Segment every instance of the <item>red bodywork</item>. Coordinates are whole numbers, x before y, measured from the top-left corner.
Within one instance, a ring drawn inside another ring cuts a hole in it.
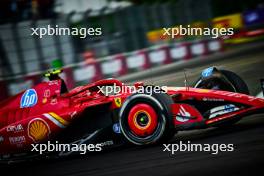
[[[81,118],[83,113],[86,108],[105,104],[110,104],[110,111],[119,108],[125,100],[131,93],[127,92],[121,94],[105,96],[102,92],[98,92],[98,86],[113,85],[123,87],[125,86],[118,80],[111,79],[109,80],[103,80],[84,86],[77,87],[69,92],[61,95],[60,91],[61,85],[61,80],[44,82],[1,103],[0,106],[0,153],[3,154],[17,152],[22,152],[30,149],[30,144],[35,143],[40,143],[52,138],[62,131],[77,118]],[[190,125],[197,123],[201,123],[204,125],[210,125],[222,120],[255,112],[264,108],[264,100],[259,98],[242,94],[223,91],[189,88],[173,88],[168,88],[167,93],[173,98],[172,111],[174,115],[174,124],[176,128],[183,125]],[[219,101],[228,102],[234,102],[243,105],[244,108],[209,119],[205,119],[199,110],[192,105],[185,103],[185,101],[206,102],[215,102]],[[177,113],[185,116],[194,117],[189,119],[181,119],[177,118]]]
[[[103,80],[84,86],[77,87],[69,92],[62,95],[60,94],[61,83],[60,79],[55,81],[43,82],[29,90],[35,90],[37,97],[37,101],[35,105],[30,107],[21,107],[22,96],[27,92],[25,91],[5,101],[0,104],[0,154],[7,153],[27,151],[32,143],[40,143],[46,141],[47,139],[51,139],[64,129],[74,120],[81,116],[86,108],[111,103],[110,108],[112,109],[119,108],[115,100],[117,96],[123,99],[129,95],[124,94],[116,96],[107,96],[99,92],[97,86],[110,85],[116,84],[117,85],[122,86],[122,82],[115,80]],[[24,101],[30,101],[25,99]]]
[[[216,123],[220,121],[229,119],[238,116],[243,116],[249,114],[256,113],[260,112],[260,113],[264,112],[264,99],[251,96],[243,94],[225,91],[215,90],[204,89],[192,88],[187,88],[184,87],[180,88],[169,88],[167,93],[171,95],[179,95],[174,97],[174,102],[182,102],[190,100],[200,102],[226,102],[238,104],[242,104],[244,108],[239,109],[235,111],[231,112],[209,119],[205,120],[201,113],[193,106],[188,104],[182,103],[183,104],[177,103],[173,104],[172,110],[174,115],[179,114],[177,113],[182,112],[182,108],[184,108],[186,112],[190,113],[190,116],[197,118],[191,119],[184,122],[178,121],[175,117],[174,122],[175,126],[184,124],[202,122],[204,121],[205,125],[208,125]]]

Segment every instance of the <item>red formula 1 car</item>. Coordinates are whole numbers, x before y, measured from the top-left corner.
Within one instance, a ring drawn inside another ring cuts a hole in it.
[[[18,157],[27,157],[33,155],[31,151],[31,144],[40,143],[44,143],[48,141],[58,141],[61,143],[74,143],[81,144],[98,143],[105,147],[109,147],[127,143],[131,143],[139,145],[146,145],[168,140],[179,130],[184,130],[202,128],[214,126],[220,127],[230,125],[236,122],[248,114],[262,113],[264,110],[264,99],[258,98],[248,95],[249,93],[247,86],[241,78],[233,72],[225,70],[219,70],[213,66],[202,71],[201,76],[193,87],[167,87],[147,86],[140,83],[135,84],[136,93],[119,81],[114,79],[103,80],[83,86],[78,87],[68,92],[65,85],[64,81],[59,78],[56,73],[50,73],[52,80],[38,85],[4,101],[0,105],[0,152],[2,160],[8,160]],[[109,94],[105,92],[108,87],[119,87],[122,92]],[[55,154],[59,156],[71,154],[73,153],[62,151]]]

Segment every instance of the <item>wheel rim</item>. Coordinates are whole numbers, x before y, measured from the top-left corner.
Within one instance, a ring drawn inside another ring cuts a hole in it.
[[[154,132],[158,125],[158,120],[157,115],[153,107],[149,105],[144,103],[139,103],[141,104],[136,104],[136,105],[132,107],[129,113],[128,120],[128,125],[132,133],[133,133],[137,136],[144,137],[146,137],[154,133]]]

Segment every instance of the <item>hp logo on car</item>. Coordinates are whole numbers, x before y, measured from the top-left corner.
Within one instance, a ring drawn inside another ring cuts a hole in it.
[[[20,105],[21,108],[31,107],[37,104],[38,98],[36,91],[34,89],[30,89],[26,91],[25,91],[21,98]]]

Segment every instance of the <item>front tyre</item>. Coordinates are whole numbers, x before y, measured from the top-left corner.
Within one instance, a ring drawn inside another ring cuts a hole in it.
[[[217,70],[215,67],[217,73],[218,72],[223,76],[214,76],[207,78],[203,79],[201,76],[195,84],[195,88],[214,89],[228,91],[232,92],[241,93],[249,95],[250,94],[249,89],[247,85],[243,79],[238,75],[235,73],[231,71],[225,70]],[[240,120],[241,119],[239,116],[238,118],[232,119],[216,125],[214,126],[218,127],[228,127],[234,124]]]
[[[249,95],[250,93],[247,85],[243,79],[238,75],[235,73],[231,71],[225,70],[218,70],[215,68],[216,75],[215,77],[213,72],[212,75],[213,76],[203,78],[203,76],[198,79],[194,85],[194,88],[211,89],[221,90],[233,92],[241,93]],[[220,75],[216,73],[220,73],[221,77]]]
[[[151,95],[145,94],[140,94],[136,93],[127,98],[122,107],[120,111],[120,124],[121,130],[127,140],[137,145],[144,145],[153,144],[161,142],[165,142],[165,141],[170,139],[174,134],[173,117],[172,119],[171,105],[173,102],[171,98],[166,94],[160,93],[162,94],[155,94]]]
[[[232,83],[235,88],[235,92],[240,93],[246,94],[248,95],[250,94],[249,89],[247,85],[243,79],[235,73],[227,70],[221,70],[222,74]]]

